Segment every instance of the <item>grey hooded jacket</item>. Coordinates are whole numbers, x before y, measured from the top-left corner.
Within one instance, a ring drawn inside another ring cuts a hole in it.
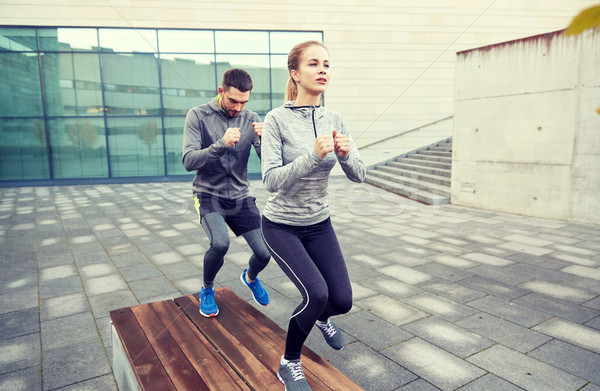
[[[252,123],[261,121],[255,112],[244,110],[235,117],[230,117],[221,109],[215,97],[206,104],[195,107],[189,110],[186,117],[183,138],[183,155],[182,162],[187,171],[196,170],[193,186],[194,196],[203,193],[234,200],[244,198],[249,195],[249,182],[247,176],[247,165],[252,144],[259,157],[261,156],[261,146],[260,139],[256,136]],[[241,137],[239,142],[229,149],[223,138],[227,128],[236,127],[241,129]]]
[[[363,182],[366,175],[366,168],[341,116],[321,106],[297,107],[291,101],[269,112],[266,117],[262,137],[262,164],[263,183],[271,194],[263,211],[263,215],[272,222],[296,226],[312,225],[321,222],[330,216],[327,198],[327,189],[329,174],[334,165],[338,161],[346,175],[352,182]],[[321,160],[314,150],[315,137],[322,135],[331,135],[334,129],[339,133],[345,134],[351,141],[351,150],[344,160],[332,152]]]

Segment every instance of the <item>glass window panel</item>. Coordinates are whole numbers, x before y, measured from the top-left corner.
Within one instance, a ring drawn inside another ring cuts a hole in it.
[[[165,176],[162,128],[160,117],[149,117],[143,118],[129,117],[127,118],[108,118],[108,135],[111,173],[113,177],[146,176]]]
[[[100,45],[102,51],[117,52],[157,52],[157,45],[156,30],[132,29],[99,29]]]
[[[0,73],[2,76],[2,81],[0,84],[0,117],[33,116],[39,116],[43,115],[38,61],[38,55],[33,53],[0,53]]]
[[[257,112],[262,118],[271,108],[270,86],[269,63],[269,55],[217,55],[217,74],[219,77],[219,84],[221,83],[223,73],[230,68],[241,68],[248,72],[251,76],[253,83],[253,87],[247,107],[248,109]]]
[[[98,51],[98,43],[97,30],[92,28],[45,28],[39,30],[40,50],[47,51]]]
[[[49,179],[49,172],[47,150],[46,133],[44,123],[42,119],[35,119],[0,119],[0,180],[18,180]]]
[[[103,111],[99,61],[97,54],[71,53],[46,53],[42,58],[42,64],[47,111],[50,116],[75,115],[102,115]]]
[[[109,115],[159,115],[161,111],[158,78],[158,72],[157,59],[153,54],[102,54],[102,72],[104,85],[106,110]]]
[[[185,117],[172,117],[168,118],[165,118],[165,143],[168,175],[184,175],[189,174],[193,175],[193,171],[190,173],[183,167],[182,160],[183,131],[185,122]]]
[[[288,54],[295,45],[302,42],[312,40],[322,42],[322,32],[270,32],[270,43],[271,53]]]
[[[158,30],[159,44],[159,49],[161,53],[169,52],[188,53],[214,53],[214,32],[212,31],[175,30]]]
[[[269,53],[269,47],[268,32],[250,31],[215,31],[216,43],[216,51],[220,53]]]
[[[287,67],[287,55],[273,55],[271,58],[271,73],[272,93],[271,95],[272,107],[280,107],[284,102],[285,92],[289,75]]]
[[[108,164],[104,123],[103,118],[64,118],[49,121],[50,135],[50,141],[52,148],[52,157],[53,171],[55,178],[101,178],[108,177]]]
[[[214,59],[214,55],[167,55],[161,54],[162,92],[164,111],[164,115],[185,115],[189,109],[198,105],[206,103],[217,94],[217,89]]]
[[[35,30],[27,28],[0,28],[0,51],[37,51],[37,46],[35,34]]]

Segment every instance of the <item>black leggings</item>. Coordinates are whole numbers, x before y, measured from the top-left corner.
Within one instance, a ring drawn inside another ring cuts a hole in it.
[[[266,218],[262,216],[262,231],[265,242],[273,258],[299,290],[303,300],[295,310],[290,320],[286,344],[285,359],[299,359],[301,348],[317,319],[324,321],[331,316],[347,313],[352,308],[352,290],[345,262],[336,236],[329,218],[322,222],[308,226],[293,226],[271,222]]]

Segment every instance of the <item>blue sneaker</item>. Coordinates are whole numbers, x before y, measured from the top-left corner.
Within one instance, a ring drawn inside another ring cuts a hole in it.
[[[214,317],[218,315],[219,311],[214,298],[214,288],[207,289],[204,287],[202,287],[199,293],[200,306],[199,311],[203,316],[208,317]]]
[[[270,302],[268,293],[266,291],[262,286],[259,281],[258,277],[253,281],[249,283],[246,279],[247,268],[246,270],[245,268],[240,277],[240,279],[245,285],[249,287],[252,293],[254,301],[263,306],[267,306]]]

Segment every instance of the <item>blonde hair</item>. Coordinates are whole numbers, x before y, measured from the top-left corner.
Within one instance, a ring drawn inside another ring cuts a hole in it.
[[[291,72],[293,70],[297,70],[299,67],[303,52],[308,48],[315,45],[320,46],[327,51],[327,49],[321,42],[315,41],[305,41],[294,46],[291,50],[288,56],[288,72]],[[290,75],[288,78],[285,94],[285,101],[294,101],[297,97],[298,91],[296,83]]]

